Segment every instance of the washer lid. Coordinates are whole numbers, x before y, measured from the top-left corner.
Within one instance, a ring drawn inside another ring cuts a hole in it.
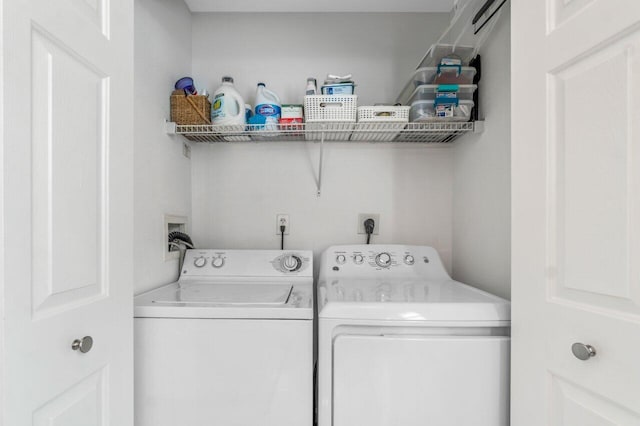
[[[135,297],[135,317],[158,318],[202,318],[289,319],[313,319],[313,311],[311,285],[287,282],[197,281],[183,281],[170,284]]]
[[[193,281],[195,282],[180,283],[177,287],[168,289],[152,296],[151,302],[160,305],[192,304],[220,306],[231,305],[240,305],[281,306],[287,303],[293,289],[293,284],[267,283],[263,284],[249,283],[234,283]]]
[[[437,281],[411,280],[394,281],[386,280],[364,280],[344,279],[320,282],[318,290],[319,318],[328,318],[406,321],[510,321],[510,303],[503,299],[454,280]]]

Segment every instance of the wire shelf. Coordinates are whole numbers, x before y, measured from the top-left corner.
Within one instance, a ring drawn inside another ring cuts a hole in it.
[[[383,124],[377,124],[374,129],[370,126],[356,126],[354,122],[352,128],[346,128],[342,126],[334,126],[330,123],[285,124],[266,128],[260,125],[176,125],[170,122],[169,133],[179,134],[191,141],[198,142],[242,142],[297,141],[311,140],[316,141],[338,141],[359,143],[364,142],[399,142],[422,143],[449,143],[464,134],[474,131],[474,122],[431,122],[427,123],[408,123],[400,130],[397,123],[389,123],[388,127]]]

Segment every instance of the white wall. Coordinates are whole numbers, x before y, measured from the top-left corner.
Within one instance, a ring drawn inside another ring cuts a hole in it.
[[[135,170],[135,221],[134,225],[135,291],[137,293],[174,280],[178,273],[178,260],[164,261],[164,213],[190,217],[191,209],[191,180],[190,161],[182,155],[183,138],[168,137],[163,128],[163,120],[169,117],[169,95],[177,78],[191,74],[191,15],[183,1],[167,0],[135,0],[135,148],[134,152]]]
[[[393,102],[429,46],[436,40],[449,22],[449,14],[387,14],[357,13],[333,14],[268,13],[264,14],[211,13],[207,14],[194,14],[193,29],[193,76],[213,91],[220,83],[222,75],[233,75],[237,87],[246,102],[254,106],[256,84],[261,81],[278,94],[284,103],[302,103],[307,77],[316,77],[320,86],[328,73],[341,75],[351,73],[356,81],[360,105],[384,102]]]
[[[193,232],[199,246],[234,248],[279,248],[279,241],[275,231],[275,214],[284,213],[291,215],[291,233],[287,239],[286,247],[314,249],[317,254],[329,245],[364,242],[365,236],[356,234],[358,213],[381,213],[380,235],[373,238],[373,242],[389,243],[430,244],[438,248],[449,267],[451,248],[451,219],[452,153],[450,149],[407,144],[400,146],[339,143],[327,143],[321,198],[316,196],[317,143],[282,143],[194,145],[192,160]],[[446,27],[449,15],[425,14],[315,14],[195,14],[193,24],[193,75],[213,92],[224,74],[233,76],[240,92],[252,106],[256,82],[263,81],[287,103],[302,103],[307,76],[315,76],[321,83],[327,73],[354,73],[360,105],[393,101],[428,47]]]
[[[410,145],[326,143],[321,196],[316,196],[316,179],[319,144],[283,142],[279,143],[195,145],[192,156],[193,184],[193,232],[200,247],[239,248],[279,248],[279,238],[276,234],[276,213],[290,214],[291,233],[286,239],[286,248],[313,249],[317,254],[332,244],[365,243],[365,236],[357,234],[358,213],[380,213],[380,235],[372,237],[374,243],[399,243],[432,245],[438,249],[446,264],[450,267],[451,245],[451,215],[452,153],[451,149]]]
[[[5,244],[4,229],[5,225],[4,216],[5,206],[4,202],[5,184],[4,173],[0,171],[0,319],[0,384],[0,401],[5,401],[6,394],[5,367],[5,318]],[[5,158],[5,143],[4,136],[6,127],[4,126],[5,102],[4,87],[5,83],[4,62],[4,44],[5,30],[0,30],[0,162],[4,170]],[[4,425],[5,410],[6,410],[4,402],[0,402],[0,426]],[[4,13],[5,5],[3,0],[0,0],[0,22],[4,23]]]
[[[504,11],[492,34],[480,52],[482,56],[482,71],[480,99],[481,113],[485,118],[485,131],[480,134],[468,135],[456,142],[453,154],[454,177],[453,192],[453,277],[506,298],[510,297],[510,106],[510,31],[509,8],[508,2]]]

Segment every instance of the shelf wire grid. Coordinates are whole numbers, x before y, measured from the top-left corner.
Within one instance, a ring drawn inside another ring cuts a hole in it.
[[[345,132],[344,122],[337,126],[327,123],[319,126],[318,123],[283,124],[267,128],[262,125],[176,125],[175,132],[194,142],[261,142],[298,141],[311,140],[317,142],[321,140],[324,132],[324,141],[389,142],[432,143],[449,143],[464,134],[474,131],[474,122],[426,122],[424,123],[407,123],[402,130],[398,128],[397,123],[392,123],[387,127],[378,124],[377,129],[355,127]]]

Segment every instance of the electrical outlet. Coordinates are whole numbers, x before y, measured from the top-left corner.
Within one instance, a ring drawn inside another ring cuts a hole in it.
[[[375,224],[373,232],[373,235],[378,235],[380,227],[380,214],[362,214],[362,213],[358,215],[358,221],[357,226],[358,234],[366,234],[364,226],[364,221],[370,218],[374,220]]]
[[[276,235],[281,235],[280,226],[283,225],[285,226],[285,230],[284,235],[289,235],[290,231],[290,224],[289,215],[285,214],[277,214],[276,219]]]

